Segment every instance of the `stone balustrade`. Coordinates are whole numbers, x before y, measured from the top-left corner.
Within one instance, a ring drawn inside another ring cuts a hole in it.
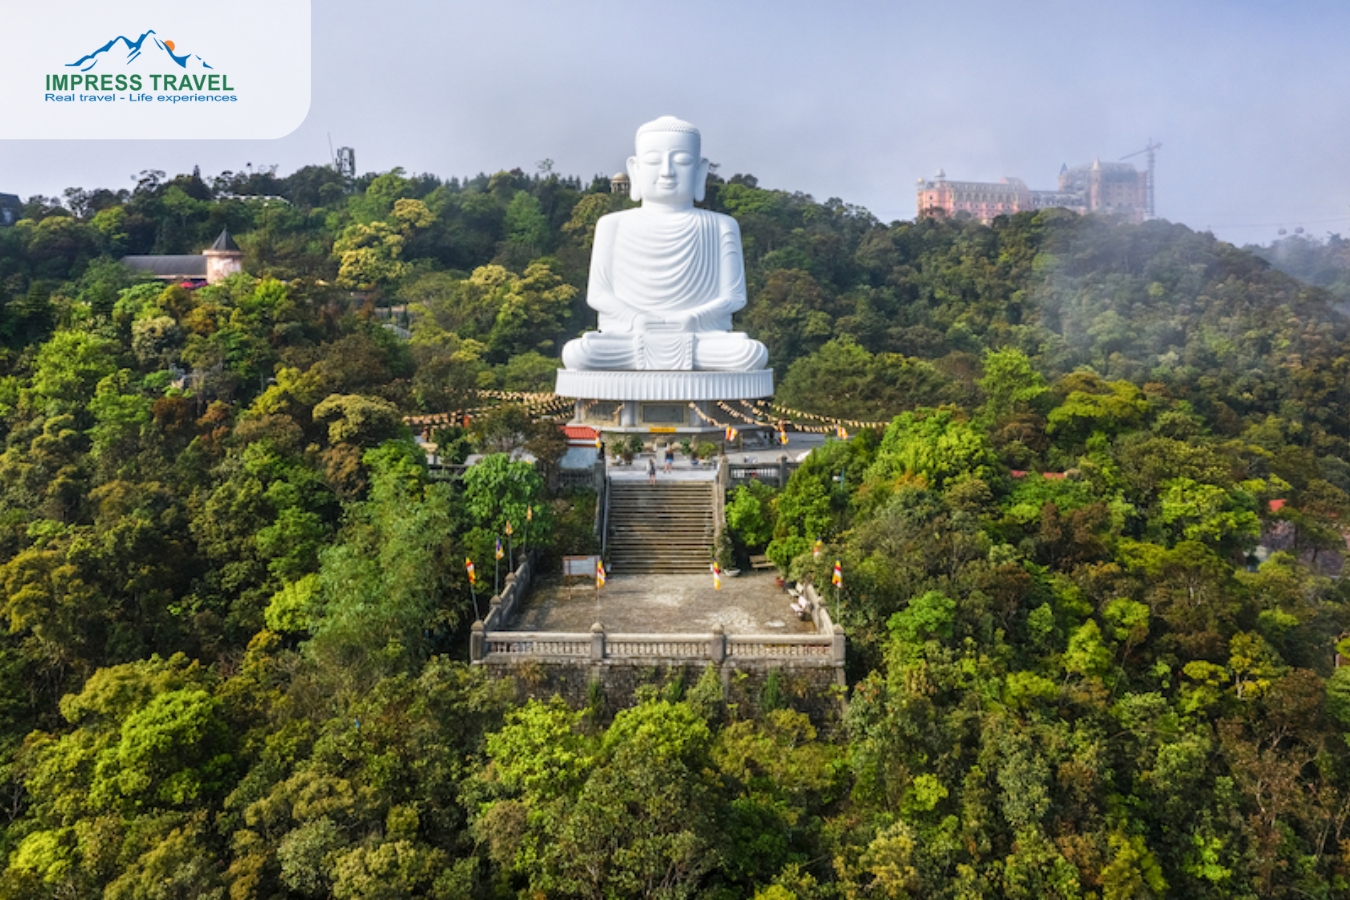
[[[681,663],[702,662],[763,665],[817,666],[843,668],[847,648],[843,628],[834,624],[828,613],[808,588],[808,595],[815,603],[814,617],[819,633],[803,635],[727,635],[719,624],[709,633],[608,633],[598,622],[589,633],[499,631],[496,624],[508,622],[522,584],[528,584],[528,561],[512,576],[508,576],[509,584],[501,599],[493,597],[493,609],[484,621],[473,623],[470,651],[472,664],[515,662],[530,660],[592,664]]]
[[[729,486],[735,486],[755,480],[780,489],[785,488],[792,472],[800,467],[800,463],[789,459],[785,454],[777,462],[737,463],[733,462],[729,465],[728,476]]]
[[[482,621],[474,623],[474,640],[480,629],[484,633],[501,631],[512,619],[517,606],[528,590],[532,577],[534,565],[534,553],[529,552],[516,570],[506,576],[501,593],[492,597],[489,602],[489,611]]]

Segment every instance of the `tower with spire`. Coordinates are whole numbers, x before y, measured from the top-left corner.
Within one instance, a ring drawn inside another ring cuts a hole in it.
[[[243,253],[232,238],[227,229],[223,230],[210,247],[201,252],[206,258],[206,284],[215,284],[241,272]]]

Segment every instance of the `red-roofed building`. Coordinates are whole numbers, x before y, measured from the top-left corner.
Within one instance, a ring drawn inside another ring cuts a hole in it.
[[[597,430],[588,426],[582,426],[569,424],[561,426],[570,446],[594,446],[598,437]]]

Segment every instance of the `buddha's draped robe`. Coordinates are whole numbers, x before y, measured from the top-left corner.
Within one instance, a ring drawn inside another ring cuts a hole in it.
[[[697,208],[675,212],[626,211],[601,218],[597,225],[588,292],[588,304],[598,311],[600,331],[568,343],[563,350],[564,365],[573,370],[717,370],[746,371],[762,368],[768,356],[764,346],[731,329],[731,314],[745,305],[745,284],[739,230],[732,218]]]

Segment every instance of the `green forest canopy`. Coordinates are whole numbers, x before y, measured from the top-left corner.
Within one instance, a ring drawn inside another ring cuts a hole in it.
[[[33,197],[17,226],[0,230],[0,568],[8,630],[0,643],[0,773],[8,790],[0,893],[7,897],[938,897],[1338,897],[1350,892],[1350,667],[1350,599],[1338,575],[1350,502],[1350,347],[1333,258],[1300,282],[1254,254],[1162,220],[1134,226],[1055,210],[997,219],[882,223],[855,206],[760,187],[752,176],[710,179],[707,206],[737,217],[744,235],[750,303],[737,323],[769,347],[785,406],[890,425],[813,452],[782,492],[747,486],[727,507],[738,553],[765,552],[793,578],[838,557],[846,574],[841,617],[850,634],[850,703],[844,721],[823,735],[777,691],[754,714],[725,704],[716,678],[652,688],[613,720],[555,703],[522,703],[464,663],[464,630],[475,613],[459,561],[487,557],[504,498],[538,509],[533,545],[549,555],[588,549],[593,497],[550,495],[531,467],[493,455],[460,487],[431,482],[402,417],[457,408],[478,389],[549,390],[560,345],[590,324],[584,279],[595,219],[626,204],[606,183],[515,171],[452,181],[394,171],[347,181],[323,166],[290,174],[144,175],[132,192],[70,190],[62,201]],[[227,226],[245,250],[245,275],[196,291],[137,280],[115,260],[126,253],[195,253]],[[556,438],[510,407],[442,444],[556,449]],[[382,327],[381,310],[408,325],[410,341]]]

